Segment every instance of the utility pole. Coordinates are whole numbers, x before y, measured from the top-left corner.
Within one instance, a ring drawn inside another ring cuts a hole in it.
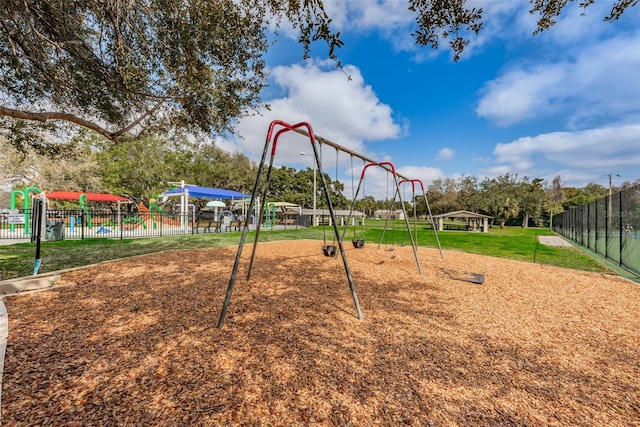
[[[621,175],[620,174],[616,174],[610,173],[609,175],[608,173],[609,183],[609,189],[608,193],[610,197],[612,194],[612,178],[613,176],[617,177],[621,177]]]
[[[316,163],[312,156],[313,172],[313,208],[312,221],[312,225],[315,226],[317,225],[316,220],[316,201],[317,191],[316,168]],[[300,152],[300,156],[305,156],[309,155],[310,157],[310,154],[305,152]]]

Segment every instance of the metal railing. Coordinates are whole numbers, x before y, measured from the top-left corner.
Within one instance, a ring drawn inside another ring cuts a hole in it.
[[[143,212],[135,213],[119,213],[107,210],[93,210],[87,211],[79,210],[46,210],[46,230],[44,234],[45,240],[76,240],[96,238],[117,239],[160,237],[205,233],[240,231],[244,224],[239,218],[223,217],[218,221],[200,219],[198,222],[198,216],[191,213],[187,215]],[[33,210],[18,209],[7,212],[0,212],[0,239],[8,239],[27,242],[31,240],[31,220],[33,216]],[[305,225],[303,216],[294,218],[279,218],[274,221],[263,224],[264,229],[298,228]]]
[[[640,184],[590,203],[578,206],[553,217],[552,222],[552,229],[559,234],[583,246],[633,272],[640,273]]]
[[[100,238],[119,239],[145,237],[156,237],[191,234],[197,232],[195,220],[191,214],[182,217],[179,215],[155,213],[137,213],[133,214],[112,212],[108,210],[47,210],[45,240],[59,240],[60,235],[65,239],[79,239]],[[33,214],[31,210],[21,210],[0,214],[0,239],[12,239],[29,241],[31,237],[31,218]]]

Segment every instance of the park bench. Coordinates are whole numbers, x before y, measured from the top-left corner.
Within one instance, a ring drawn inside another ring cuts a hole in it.
[[[218,221],[216,213],[212,211],[207,211],[201,210],[196,216],[195,226],[193,228],[193,233],[199,233],[199,229],[203,227],[203,232],[211,232],[211,228],[214,227],[214,232],[218,233],[221,231],[220,222]]]

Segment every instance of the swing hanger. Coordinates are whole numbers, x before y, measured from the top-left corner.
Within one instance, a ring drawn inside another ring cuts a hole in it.
[[[332,244],[327,244],[325,224],[323,219],[323,225],[322,223],[323,231],[323,239],[324,243],[322,248],[324,256],[329,257],[337,257],[337,249],[335,233],[334,235]],[[319,150],[320,164],[322,165],[323,154],[322,143],[318,142],[319,146]],[[338,167],[337,163],[338,159],[338,149],[336,149],[336,181],[337,179]]]
[[[363,216],[360,221],[360,235],[359,239],[356,235],[356,228],[354,223],[354,235],[352,241],[353,248],[360,249],[364,248],[365,241],[363,235],[364,237],[364,212]],[[356,198],[354,180],[353,153],[350,157],[351,165],[351,179],[352,197],[354,205],[355,205]],[[364,199],[365,189],[364,178],[364,174],[361,181],[363,189],[363,201]],[[345,227],[348,227],[348,220]]]

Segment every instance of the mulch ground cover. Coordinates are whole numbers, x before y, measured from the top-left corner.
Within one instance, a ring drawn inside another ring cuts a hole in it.
[[[49,290],[4,298],[9,316],[9,335],[2,382],[2,420],[5,425],[101,426],[180,426],[184,425],[309,426],[436,425],[640,426],[640,287],[615,276],[448,251],[441,260],[438,250],[419,248],[420,273],[411,247],[388,248],[366,243],[364,249],[344,248],[365,320],[358,319],[341,256],[329,258],[322,255],[322,241],[288,241],[259,244],[250,281],[245,278],[252,245],[246,245],[226,320],[221,330],[217,325],[237,248],[223,248],[167,253],[102,264],[63,274],[61,282]],[[473,273],[484,275],[484,284],[470,283]]]

